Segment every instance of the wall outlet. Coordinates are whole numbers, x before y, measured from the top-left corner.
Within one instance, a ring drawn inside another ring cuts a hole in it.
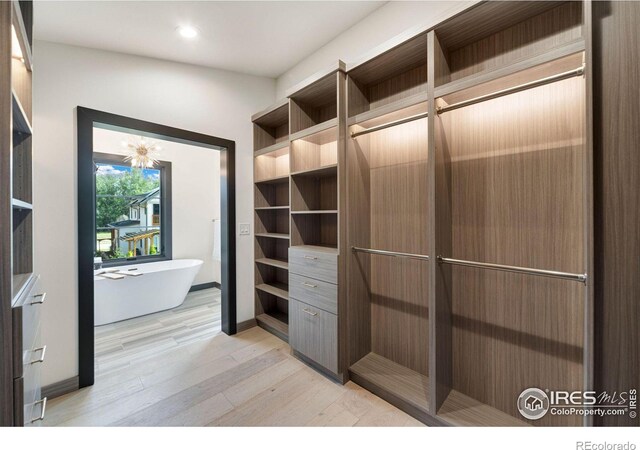
[[[239,230],[239,235],[250,235],[250,224],[248,223],[240,223],[238,224]]]

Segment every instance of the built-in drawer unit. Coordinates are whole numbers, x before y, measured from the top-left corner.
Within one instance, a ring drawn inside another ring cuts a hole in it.
[[[330,283],[337,284],[337,250],[318,246],[302,246],[290,247],[289,252],[289,271],[296,274],[309,277]]]
[[[338,373],[337,315],[294,299],[290,299],[289,309],[290,327],[289,343],[293,349],[323,367],[334,373]]]
[[[302,301],[331,313],[337,314],[337,285],[292,273],[289,276],[289,297]]]
[[[25,360],[31,358],[31,353],[38,347],[35,343],[36,337],[40,324],[41,310],[47,294],[41,291],[39,277],[33,277],[24,289],[24,293],[12,309],[13,333],[14,378],[21,377]]]
[[[40,323],[42,305],[46,297],[46,293],[42,291],[38,277],[34,276],[27,284],[12,310],[14,377],[14,419],[15,425],[35,426],[41,424],[46,408],[46,399],[41,399],[41,367],[46,355],[46,346],[42,344]]]

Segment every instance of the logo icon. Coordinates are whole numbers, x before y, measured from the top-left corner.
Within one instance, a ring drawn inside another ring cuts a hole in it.
[[[517,405],[519,411],[522,416],[530,420],[537,420],[545,416],[549,409],[550,402],[546,393],[538,388],[528,388],[523,391],[518,398]]]

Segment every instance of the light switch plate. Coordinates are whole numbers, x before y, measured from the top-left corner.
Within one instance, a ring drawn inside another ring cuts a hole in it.
[[[239,230],[239,235],[250,235],[250,224],[248,223],[240,223],[238,224]]]

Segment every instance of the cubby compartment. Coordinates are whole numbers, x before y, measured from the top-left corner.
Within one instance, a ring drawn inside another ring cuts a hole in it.
[[[289,206],[289,189],[288,180],[286,179],[279,183],[256,183],[254,190],[254,201],[255,209],[285,208]]]
[[[273,181],[274,182],[283,181],[288,178],[289,170],[289,148],[287,147],[272,151],[271,152],[259,155],[254,158],[254,180],[256,183]]]
[[[336,213],[338,208],[338,194],[337,169],[335,166],[324,169],[321,169],[292,176],[291,181],[291,207],[292,214],[323,211],[321,212],[332,212]]]
[[[349,123],[358,122],[371,116],[403,108],[427,100],[427,33],[422,33],[385,52],[377,57],[364,62],[349,66],[348,87],[348,105]]]
[[[254,147],[254,151],[267,150],[275,147],[286,146],[289,134],[289,125],[288,102],[282,102],[281,104],[256,118],[253,121]]]
[[[256,288],[256,320],[260,326],[266,329],[273,334],[288,342],[289,330],[288,318],[289,306],[289,301]]]
[[[328,129],[291,142],[291,173],[296,174],[302,172],[311,171],[328,167],[335,167],[337,163],[337,154],[338,140],[337,127],[333,127]]]
[[[291,214],[291,246],[306,245],[310,245],[324,247],[337,248],[338,242],[337,213],[312,213],[308,214]]]
[[[33,214],[30,205],[26,207],[19,202],[14,201],[12,211],[12,262],[13,276],[12,293],[14,300],[33,272],[33,222],[32,218]]]
[[[297,138],[296,134],[303,134],[308,131],[312,132],[324,127],[328,127],[337,122],[337,86],[338,80],[336,72],[332,72],[323,78],[308,86],[296,92],[290,96],[290,120],[291,124],[290,129],[292,139]]]
[[[289,235],[289,209],[264,209],[266,210],[256,209],[255,214],[255,231],[256,235],[267,234]]]
[[[12,195],[14,200],[18,200],[30,204],[32,203],[32,185],[31,181],[32,175],[32,135],[20,132],[14,130],[13,135],[13,167],[12,165],[13,174],[12,178],[13,190]]]
[[[255,253],[256,261],[269,260],[278,261],[282,264],[287,263],[288,257],[289,241],[285,239],[278,239],[258,236],[256,240]]]
[[[435,86],[439,86],[503,68],[533,58],[553,57],[554,52],[562,52],[562,47],[584,48],[582,2],[484,2],[436,27],[436,52],[434,56],[437,64]],[[476,25],[482,23],[481,28]]]

